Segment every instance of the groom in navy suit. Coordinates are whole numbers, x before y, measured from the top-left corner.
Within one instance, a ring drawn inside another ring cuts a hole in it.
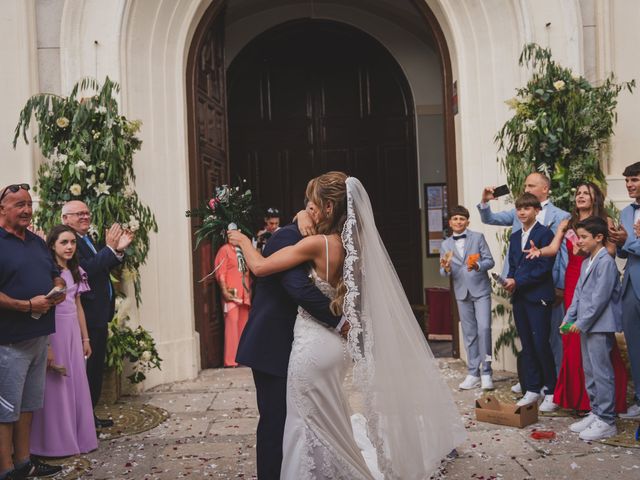
[[[241,337],[236,358],[238,363],[252,368],[260,417],[257,430],[257,467],[259,480],[279,480],[282,460],[282,447],[286,414],[286,397],[287,369],[293,341],[293,330],[299,305],[327,327],[337,328],[342,318],[333,315],[329,309],[330,299],[320,292],[310,280],[308,268],[304,265],[300,265],[287,271],[259,278],[254,285],[255,293],[248,322]],[[295,222],[279,229],[268,241],[262,253],[266,257],[285,247],[295,244],[303,238]]]

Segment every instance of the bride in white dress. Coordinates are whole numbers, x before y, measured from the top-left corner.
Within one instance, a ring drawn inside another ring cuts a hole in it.
[[[307,187],[307,210],[321,235],[313,235],[264,259],[251,245],[250,239],[238,232],[229,232],[229,241],[242,248],[249,267],[257,276],[269,275],[306,262],[311,264],[310,280],[331,300],[334,313],[344,312],[346,339],[317,321],[301,307],[298,312],[287,377],[287,414],[284,436],[281,480],[325,479],[366,480],[377,478],[411,480],[428,479],[446,455],[465,439],[464,429],[449,390],[439,372],[437,364],[411,311],[409,304],[377,231],[367,194],[360,181],[341,172],[330,172],[310,181]],[[367,435],[375,449],[376,461],[365,462],[361,449],[355,439],[351,421],[351,410],[343,383],[352,369],[354,385],[363,395]]]

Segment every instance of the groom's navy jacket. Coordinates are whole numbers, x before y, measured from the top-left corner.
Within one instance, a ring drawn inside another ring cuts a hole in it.
[[[334,316],[329,309],[330,301],[311,281],[307,265],[303,264],[284,272],[258,278],[254,285],[255,291],[248,322],[241,337],[236,358],[238,363],[269,374],[286,378],[289,358],[293,340],[293,332],[298,306],[302,307],[319,321],[334,328],[338,325],[341,317]],[[294,245],[302,238],[296,224],[289,224],[276,232],[268,241],[263,251],[265,258],[286,246]]]

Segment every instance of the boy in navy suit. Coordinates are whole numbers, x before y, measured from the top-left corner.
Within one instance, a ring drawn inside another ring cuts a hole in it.
[[[525,193],[516,202],[516,214],[523,227],[511,235],[508,258],[509,262],[509,269],[504,288],[512,294],[513,315],[522,346],[521,350],[525,396],[516,404],[521,406],[538,401],[541,396],[541,390],[544,386],[547,392],[538,410],[546,412],[555,411],[558,407],[552,401],[557,377],[553,354],[550,347],[549,336],[551,325],[551,311],[555,296],[555,291],[552,272],[556,257],[541,257],[534,259],[527,259],[524,251],[532,241],[536,245],[545,246],[550,244],[554,236],[551,230],[537,222],[536,217],[541,208],[540,202],[533,194]]]
[[[458,388],[465,390],[481,385],[482,389],[489,390],[494,388],[492,379],[491,356],[492,343],[491,336],[491,284],[487,273],[495,264],[487,243],[483,234],[469,230],[469,211],[463,206],[456,206],[449,212],[449,225],[454,234],[442,243],[440,265],[440,273],[444,276],[452,275],[454,291],[461,323],[465,350],[467,354],[468,375]]]
[[[620,276],[614,259],[609,255],[605,246],[608,234],[608,224],[604,219],[597,217],[590,217],[576,224],[579,248],[590,255],[582,264],[581,272],[570,307],[561,326],[561,332],[566,325],[569,332],[580,333],[582,357],[586,386],[592,409],[588,416],[570,426],[570,430],[580,434],[580,439],[587,441],[600,440],[618,434],[615,422],[615,397],[614,372],[611,360],[611,351],[615,342],[615,332],[622,330],[621,293]]]

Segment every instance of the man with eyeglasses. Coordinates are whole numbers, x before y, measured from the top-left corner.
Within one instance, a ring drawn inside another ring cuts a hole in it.
[[[30,430],[33,411],[42,408],[44,397],[48,336],[55,331],[55,306],[65,299],[64,291],[49,295],[55,287],[60,290],[66,286],[44,241],[28,229],[32,219],[32,202],[28,184],[16,184],[5,187],[0,194],[0,479],[20,479],[55,475],[63,468],[45,464],[35,458],[30,458],[29,445]]]
[[[122,262],[125,250],[133,241],[133,233],[123,230],[119,224],[112,225],[106,232],[106,245],[95,245],[88,233],[91,226],[91,213],[87,205],[82,201],[74,200],[64,204],[62,210],[62,223],[72,228],[78,237],[77,246],[79,264],[87,273],[91,291],[81,294],[81,301],[85,313],[92,354],[87,361],[87,372],[93,407],[97,405],[101,393],[109,322],[113,318],[115,307],[115,291],[110,280],[110,271]],[[109,419],[100,419],[94,416],[96,428],[105,428],[113,426],[113,421]]]

